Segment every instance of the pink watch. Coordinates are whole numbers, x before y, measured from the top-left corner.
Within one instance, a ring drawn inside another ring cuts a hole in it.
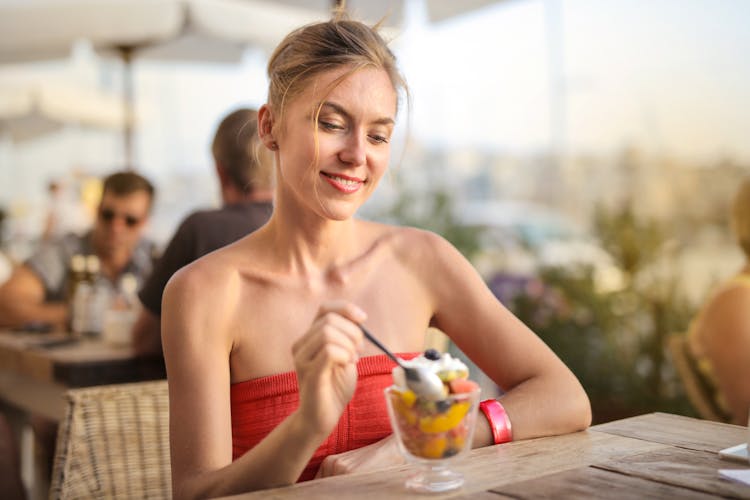
[[[489,399],[481,402],[479,407],[486,417],[492,430],[494,443],[499,444],[512,441],[512,426],[507,413],[501,403],[494,399]]]

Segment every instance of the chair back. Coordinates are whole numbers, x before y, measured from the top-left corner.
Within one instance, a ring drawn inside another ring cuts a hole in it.
[[[675,334],[668,337],[668,347],[672,360],[690,403],[703,419],[722,422],[728,421],[717,404],[710,386],[704,375],[699,372],[695,361],[688,351],[688,345],[684,334]]]
[[[171,479],[168,420],[168,393],[166,379],[161,381],[120,384],[68,390],[66,415],[59,428],[49,499],[154,498],[171,499]]]

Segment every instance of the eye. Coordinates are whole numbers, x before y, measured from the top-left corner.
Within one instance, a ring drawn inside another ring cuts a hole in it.
[[[342,130],[344,127],[336,123],[324,120],[319,120],[319,125],[322,129],[334,131],[332,130]]]
[[[389,142],[389,138],[385,136],[377,134],[372,134],[368,136],[372,142],[380,144],[386,144]]]

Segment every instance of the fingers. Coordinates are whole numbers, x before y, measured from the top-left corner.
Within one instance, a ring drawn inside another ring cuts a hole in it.
[[[292,349],[300,390],[300,411],[306,416],[304,420],[323,435],[328,435],[339,419],[344,408],[353,395],[356,386],[357,374],[356,364],[363,341],[363,336],[357,322],[367,319],[365,313],[352,304],[344,301],[337,301],[322,304],[307,332],[294,344]]]
[[[293,347],[293,354],[298,363],[308,364],[321,356],[331,362],[340,363],[354,362],[358,361],[358,354],[363,344],[363,336],[357,324],[366,319],[366,314],[355,305],[344,301],[334,301],[322,304],[307,334],[297,341]]]
[[[405,459],[399,451],[395,436],[392,435],[375,443],[350,451],[328,456],[323,460],[317,473],[316,478],[359,472],[370,471],[405,463]]]
[[[317,472],[315,478],[320,478],[350,473],[350,468],[344,459],[342,459],[340,455],[330,455],[324,459]]]
[[[358,324],[366,321],[367,315],[361,308],[350,302],[343,300],[330,300],[322,303],[316,315],[316,319],[328,313],[336,313],[348,319],[353,322]]]

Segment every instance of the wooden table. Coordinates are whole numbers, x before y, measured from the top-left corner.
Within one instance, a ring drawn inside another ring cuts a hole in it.
[[[747,428],[661,413],[654,413],[602,424],[580,433],[516,442],[474,450],[455,469],[465,474],[466,484],[460,489],[449,493],[429,495],[412,493],[405,489],[404,482],[413,470],[411,465],[394,467],[377,472],[355,474],[322,479],[286,487],[227,497],[236,500],[302,498],[308,499],[327,498],[467,498],[485,500],[555,498],[596,498],[619,499],[668,498],[692,499],[725,497],[750,499],[750,487],[723,479],[718,474],[719,469],[747,469],[750,465],[720,459],[717,451],[747,441]]]
[[[109,345],[99,340],[74,340],[64,334],[48,334],[1,331],[0,336],[0,399],[22,410],[58,420],[63,417],[65,407],[62,395],[69,388],[157,379],[166,377],[162,357],[137,357],[131,347]]]

